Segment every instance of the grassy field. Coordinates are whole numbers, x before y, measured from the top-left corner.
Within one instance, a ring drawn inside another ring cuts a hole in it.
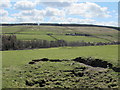
[[[89,71],[89,68],[86,67],[84,74],[86,72],[90,73],[90,75],[86,74],[83,75],[86,75],[82,77],[76,76],[73,77],[75,78],[71,78],[71,76],[70,72],[66,72],[66,70],[76,70],[75,68],[77,67],[82,68],[83,66],[78,63],[74,63],[76,64],[71,66],[68,65],[75,62],[70,61],[66,62],[63,62],[65,61],[59,63],[57,62],[49,63],[51,62],[42,62],[38,64],[32,65],[32,66],[27,63],[35,59],[47,58],[52,59],[66,59],[68,60],[73,59],[80,56],[85,57],[99,58],[100,59],[105,60],[111,63],[115,66],[117,65],[118,61],[118,46],[116,45],[108,45],[106,46],[96,46],[78,47],[62,47],[56,48],[42,49],[24,50],[6,51],[2,51],[2,58],[3,76],[3,87],[6,88],[26,87],[28,88],[40,87],[39,84],[35,84],[34,80],[37,80],[37,82],[42,82],[39,80],[47,80],[49,81],[45,81],[47,85],[43,88],[61,87],[62,88],[69,87],[70,89],[72,85],[73,88],[73,86],[77,88],[81,88],[81,85],[84,85],[85,89],[87,86],[92,87],[101,87],[106,88],[110,85],[116,83],[116,75],[118,74],[110,70],[106,71],[106,69],[100,72],[102,72],[99,76],[95,73],[100,73],[99,68],[95,70],[99,70],[97,71]],[[113,82],[106,84],[104,80],[108,80],[108,77],[113,79]],[[33,84],[33,86],[24,84],[27,81]],[[62,71],[60,76],[57,76],[57,73],[61,71],[59,70],[63,70]],[[81,84],[77,83],[76,80],[82,80]],[[37,69],[37,70],[33,68],[40,67],[42,66],[42,68]],[[95,75],[93,79],[89,79],[93,75]],[[57,82],[61,83],[61,85],[56,85]],[[55,81],[52,81],[51,83],[50,79],[55,79]],[[82,72],[84,71],[80,71],[81,69],[77,72],[77,70],[76,73]],[[99,83],[101,77],[103,78],[101,82]],[[46,73],[46,68],[48,73],[49,74],[44,74]],[[89,84],[86,82],[90,82],[92,84]],[[104,76],[106,72],[107,72],[106,76]],[[41,73],[39,76],[38,72]],[[42,77],[40,78],[35,78],[37,77]],[[49,76],[49,79],[46,78]],[[92,80],[94,81],[92,83],[91,82]],[[94,83],[97,83],[95,86]],[[71,84],[69,83],[67,82],[71,82]],[[104,83],[104,85],[100,84]],[[64,81],[64,82],[63,84],[62,81]],[[67,81],[65,82],[64,80],[65,80]],[[33,72],[28,72],[31,71]],[[31,76],[33,77],[28,77]],[[52,77],[55,76],[54,78]],[[27,64],[27,68],[26,66]]]
[[[1,33],[6,34],[8,35],[12,33],[16,34],[17,38],[21,40],[39,39],[50,40],[55,40],[52,38],[47,36],[47,34],[52,34],[57,37],[56,38],[65,40],[70,41],[79,41],[84,40],[86,42],[90,41],[93,42],[93,41],[96,42],[100,42],[117,41],[118,39],[118,31],[114,29],[102,27],[78,27],[62,26],[4,26]],[[85,37],[77,36],[65,36],[67,35],[64,35],[68,33],[73,33],[88,34],[96,37],[91,37],[83,36]]]
[[[101,59],[106,60],[116,65],[118,62],[118,46],[116,45],[110,45],[105,46],[95,46],[79,47],[61,47],[57,48],[41,49],[26,50],[22,50],[8,51],[2,51],[3,68],[6,67],[14,66],[18,66],[28,63],[30,60],[35,59],[45,58],[56,59],[72,59],[80,56],[85,57],[90,57],[97,58]]]
[[[69,42],[70,41],[78,41],[91,42],[109,42],[109,41],[104,39],[92,37],[80,36],[73,36],[59,35],[53,35],[55,38],[56,36],[56,38],[61,40],[61,39]],[[39,39],[51,41],[55,41],[55,39],[47,35],[31,35],[27,34],[29,35],[25,34],[16,34],[17,38],[17,39],[22,40],[30,40]]]
[[[66,41],[78,41],[91,42],[109,42],[109,41],[104,39],[92,37],[80,36],[72,36],[58,35],[52,35],[59,39],[62,39]]]
[[[56,41],[54,39],[47,35],[32,35],[20,34],[16,34],[17,38],[17,39],[22,40],[31,40],[38,39],[51,41]]]

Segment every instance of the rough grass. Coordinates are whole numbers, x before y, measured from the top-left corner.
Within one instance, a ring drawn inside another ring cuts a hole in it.
[[[20,88],[18,87],[25,88],[75,88],[73,89],[78,88],[118,88],[117,73],[113,71],[110,69],[99,68],[95,68],[81,64],[78,62],[67,60],[69,61],[62,61],[61,59],[61,62],[57,62],[43,61],[37,62],[37,63],[32,65],[28,64],[22,65],[24,66],[20,69],[22,70],[15,68],[17,69],[11,68],[6,68],[4,69],[3,78],[3,88]],[[13,73],[15,74],[12,74]]]

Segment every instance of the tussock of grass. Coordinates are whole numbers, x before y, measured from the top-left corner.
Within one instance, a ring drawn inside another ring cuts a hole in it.
[[[62,60],[64,61],[58,62],[43,61],[37,62],[38,63],[32,65],[28,64],[22,67],[22,70],[14,71],[14,74],[9,76],[9,79],[7,75],[11,73],[10,70],[5,69],[3,76],[4,77],[3,82],[3,87],[6,88],[10,87],[14,88],[18,87],[27,88],[75,88],[73,89],[78,88],[118,88],[117,80],[117,76],[116,72],[115,72],[110,69],[101,69],[103,70],[96,69],[95,71],[95,69],[91,67],[91,69],[86,66],[87,65],[81,65],[80,63],[73,61],[69,61],[71,60],[66,61]]]

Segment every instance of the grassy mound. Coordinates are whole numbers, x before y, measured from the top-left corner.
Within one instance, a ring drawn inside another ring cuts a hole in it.
[[[32,60],[36,62],[35,64],[30,64],[30,63],[25,65],[22,70],[19,70],[15,72],[14,71],[15,75],[12,81],[11,86],[4,86],[7,87],[18,87],[35,88],[75,88],[73,89],[78,88],[118,88],[117,73],[112,70],[112,69],[96,67],[97,68],[93,67],[71,60],[54,60],[42,59],[42,60],[38,62],[37,60]],[[7,79],[5,80],[9,82],[9,79]],[[5,75],[4,73],[3,75]]]

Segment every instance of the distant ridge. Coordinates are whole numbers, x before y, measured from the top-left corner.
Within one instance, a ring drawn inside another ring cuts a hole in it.
[[[51,23],[40,23],[39,25],[52,26],[81,26],[82,28],[82,26],[86,27],[84,26],[88,27],[86,26],[93,27],[99,27],[112,28],[120,31],[120,27],[108,26],[97,25],[87,24],[65,24]],[[23,25],[38,25],[38,23],[17,23],[15,24],[0,24],[0,26],[10,26]]]

